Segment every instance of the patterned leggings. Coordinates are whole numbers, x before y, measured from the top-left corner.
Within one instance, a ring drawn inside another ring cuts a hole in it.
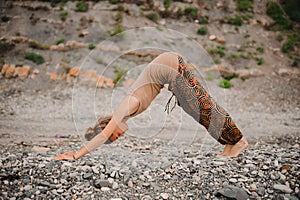
[[[197,80],[191,71],[190,72],[189,64],[184,61],[179,55],[178,58],[179,64],[178,69],[178,73],[175,80],[172,81],[169,86],[169,90],[177,97],[178,105],[182,107],[184,111],[190,115],[198,122],[204,126],[207,130],[219,143],[224,144],[228,144],[233,145],[237,143],[243,136],[239,129],[237,127],[228,113],[219,105],[216,102],[203,87]],[[169,106],[169,101],[167,107]]]

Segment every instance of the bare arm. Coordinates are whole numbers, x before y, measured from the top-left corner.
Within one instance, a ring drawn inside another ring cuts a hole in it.
[[[130,115],[136,112],[139,107],[139,101],[136,97],[129,95],[127,95],[121,102],[117,108],[116,109],[111,120],[110,121],[101,133],[96,136],[79,150],[80,151],[74,152],[68,152],[64,154],[57,155],[57,156],[52,159],[57,160],[66,160],[71,159],[73,158],[78,159],[82,157],[95,149],[103,144],[112,134],[117,128],[123,129],[123,131],[126,131],[124,126],[121,125],[127,120]]]

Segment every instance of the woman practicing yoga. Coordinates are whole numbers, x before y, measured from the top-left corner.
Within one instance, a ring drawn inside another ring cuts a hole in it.
[[[181,56],[174,53],[166,52],[156,57],[144,70],[133,84],[130,93],[124,97],[111,117],[101,118],[93,128],[89,128],[85,135],[86,139],[91,140],[77,152],[67,152],[56,156],[52,160],[61,160],[78,159],[105,143],[113,142],[124,134],[128,127],[125,122],[130,118],[137,115],[146,110],[153,100],[159,93],[165,84],[169,84],[168,88],[176,98],[178,105],[198,122],[205,127],[210,134],[214,138],[220,143],[225,145],[224,150],[220,155],[234,157],[238,156],[249,144],[237,127],[228,113],[220,106],[214,100],[198,81],[191,71],[195,66],[185,61]],[[169,111],[169,101],[165,109]]]

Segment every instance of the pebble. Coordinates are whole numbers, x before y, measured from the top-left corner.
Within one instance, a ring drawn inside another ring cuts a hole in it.
[[[233,183],[237,183],[238,182],[236,178],[231,178],[230,177],[229,182]]]
[[[251,184],[249,188],[249,189],[251,192],[256,191],[257,188],[255,184]]]
[[[93,173],[98,174],[99,174],[99,170],[94,166],[92,168]]]
[[[214,161],[212,162],[214,165],[221,166],[219,165],[224,165],[225,163],[226,162],[218,161]]]
[[[285,185],[279,184],[274,184],[273,188],[276,190],[278,190],[285,193],[290,193],[293,191],[290,189],[291,188]]]
[[[128,181],[128,187],[132,188],[133,186],[133,182],[132,181]]]
[[[108,187],[103,187],[102,186],[101,191],[106,192],[110,191],[110,188]]]
[[[25,191],[27,191],[31,190],[32,187],[30,185],[26,185],[24,188]]]
[[[164,200],[165,198],[165,200],[169,198],[169,194],[167,193],[161,193],[160,195]]]
[[[121,151],[111,151],[110,148],[118,148],[121,143],[116,143],[101,149],[101,154],[96,154],[92,157],[87,156],[78,161],[55,161],[47,160],[48,154],[54,155],[56,153],[51,150],[46,154],[31,153],[32,146],[38,145],[27,146],[21,145],[14,148],[4,145],[0,146],[0,175],[1,193],[5,199],[23,199],[28,198],[55,199],[58,195],[65,199],[72,199],[75,195],[77,199],[120,199],[124,200],[133,199],[193,199],[197,197],[201,199],[216,199],[220,197],[236,199],[293,199],[298,198],[300,185],[297,179],[299,168],[297,160],[300,150],[291,147],[295,144],[290,142],[283,147],[266,144],[250,147],[240,157],[231,159],[223,159],[215,158],[213,153],[202,155],[194,155],[193,144],[185,151],[186,147],[179,145],[175,148],[159,141],[150,145],[148,141],[139,140],[128,137],[123,139],[129,144],[131,153]],[[77,148],[81,143],[72,141],[66,145],[65,150],[71,150]],[[135,150],[141,147],[150,146],[149,150]],[[57,147],[53,146],[49,149],[57,149]]]

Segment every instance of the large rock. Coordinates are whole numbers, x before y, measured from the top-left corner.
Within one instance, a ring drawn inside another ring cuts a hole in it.
[[[115,85],[112,79],[108,78],[106,78],[105,81],[106,85],[111,88],[114,88],[114,84]]]
[[[30,72],[31,67],[26,65],[24,66],[20,68],[19,67],[18,74],[16,75],[22,79],[24,79],[28,77]]]
[[[86,48],[87,46],[87,44],[79,42],[73,40],[71,41],[66,42],[65,46],[71,48],[71,49],[82,48]]]
[[[206,72],[218,72],[223,78],[228,79],[229,77],[229,79],[236,76],[236,72],[234,70],[226,68],[226,67],[219,66],[215,66],[210,68],[205,69]]]
[[[97,82],[99,77],[96,71],[92,70],[90,70],[88,71],[80,74],[81,81],[82,80],[88,82]]]
[[[12,78],[14,76],[15,70],[15,65],[11,65],[6,69],[5,76],[7,78]]]
[[[76,77],[79,76],[80,71],[81,69],[77,67],[73,68],[71,68],[69,72],[70,76]]]
[[[10,65],[4,64],[2,67],[1,74],[4,75],[5,75],[6,72],[9,66]]]

